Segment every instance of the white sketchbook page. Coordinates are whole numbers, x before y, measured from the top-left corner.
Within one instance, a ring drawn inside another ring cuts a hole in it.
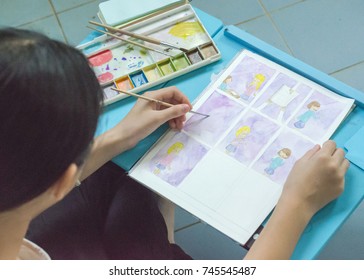
[[[243,245],[251,236],[273,208],[279,197],[285,180],[295,161],[316,143],[321,143],[330,137],[352,106],[353,100],[341,97],[288,70],[245,50],[231,64],[215,83],[205,91],[194,106],[194,110],[210,114],[209,119],[190,114],[182,132],[169,131],[144,157],[130,172],[130,176],[162,195]],[[307,105],[315,101],[319,103],[311,112]],[[222,84],[228,76],[232,76],[232,81]],[[326,110],[338,113],[328,115]]]

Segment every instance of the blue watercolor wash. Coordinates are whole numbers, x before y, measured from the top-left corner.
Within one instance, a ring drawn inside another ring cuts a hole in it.
[[[139,71],[141,72],[138,72],[134,74],[130,75],[130,77],[135,87],[141,86],[142,85],[148,83],[148,81],[146,77],[143,72]]]

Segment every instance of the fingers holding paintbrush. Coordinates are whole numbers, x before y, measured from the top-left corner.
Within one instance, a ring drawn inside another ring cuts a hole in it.
[[[172,107],[176,105],[181,103],[177,103],[173,104],[163,101],[163,100],[167,99],[165,95],[161,100],[157,98],[153,98],[155,97],[155,92],[163,92],[163,90],[166,90],[166,93],[170,95],[170,94],[174,94],[176,96],[180,94],[184,95],[175,87],[168,87],[170,88],[166,88],[155,91],[153,91],[153,97],[148,97],[145,93],[144,95],[140,95],[130,92],[122,90],[115,88],[111,88],[112,90],[120,92],[138,98],[150,101],[166,107]],[[195,114],[200,115],[204,117],[209,117],[209,115],[194,111],[190,110],[188,112]],[[192,106],[188,100],[187,98],[187,100],[187,101],[191,110]],[[171,93],[170,89],[173,88],[172,92]]]

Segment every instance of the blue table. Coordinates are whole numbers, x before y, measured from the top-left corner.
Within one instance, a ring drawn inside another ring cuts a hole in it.
[[[193,101],[210,82],[212,75],[221,71],[238,52],[245,48],[264,56],[342,95],[355,98],[357,106],[333,136],[339,147],[344,147],[345,143],[364,125],[364,94],[309,66],[247,33],[233,26],[224,27],[221,21],[195,8],[198,15],[222,53],[222,60],[172,80],[162,86],[175,85],[181,90]],[[361,184],[364,179],[364,173],[357,165],[352,164],[347,174],[345,191],[342,196],[328,205],[315,215],[304,232],[293,254],[292,259],[314,259],[333,235],[352,213],[363,199],[364,195],[364,188]],[[112,160],[126,170],[130,169],[137,161],[165,131],[167,127],[163,126],[139,143],[135,148],[116,157]],[[101,133],[117,124],[127,113],[134,104],[136,99],[127,98],[106,107],[100,119],[97,134]]]

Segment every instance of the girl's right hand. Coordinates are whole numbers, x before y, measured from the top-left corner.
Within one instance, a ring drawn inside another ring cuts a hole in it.
[[[324,206],[339,196],[344,191],[345,175],[349,167],[349,162],[345,157],[345,153],[341,148],[337,148],[334,141],[328,140],[321,147],[317,145],[310,150],[300,159],[296,162],[287,179],[279,203],[293,204],[303,210],[308,215],[312,216]]]

